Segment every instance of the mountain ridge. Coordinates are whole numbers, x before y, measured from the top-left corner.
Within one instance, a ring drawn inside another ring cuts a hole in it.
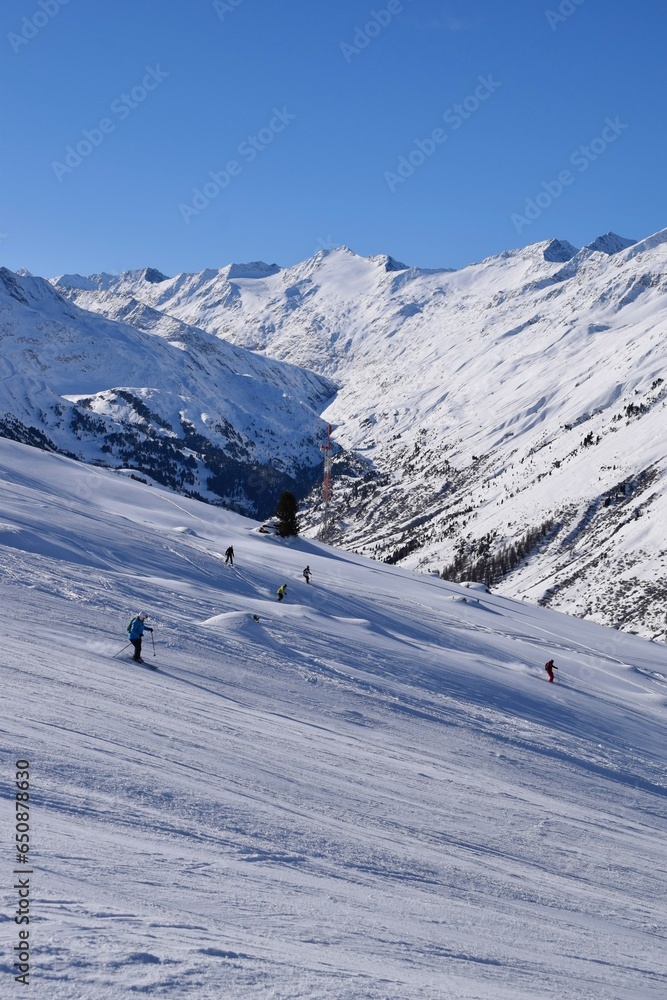
[[[54,286],[43,279],[15,275],[3,268],[0,272],[0,338],[2,342],[4,415],[0,411],[0,427],[4,435],[46,447],[88,462],[126,468],[184,492],[260,516],[269,516],[282,489],[301,491],[319,476],[319,444],[326,426],[317,413],[335,390],[333,383],[285,363],[259,357],[165,315],[135,299],[123,299],[110,317],[96,314],[61,296]]]
[[[145,269],[105,279],[51,279],[58,291],[85,310],[129,321],[178,341],[179,323],[261,356],[289,362],[329,380],[330,395],[317,414],[334,428],[334,443],[343,451],[335,466],[330,539],[366,554],[430,572],[485,573],[501,591],[652,635],[662,622],[661,602],[667,594],[667,537],[662,527],[667,463],[663,444],[665,343],[667,324],[667,229],[636,242],[608,232],[579,250],[567,241],[553,239],[496,254],[458,270],[410,268],[383,254],[362,258],[346,247],[323,250],[295,266],[233,265],[151,282]],[[305,531],[321,531],[323,514],[315,463],[312,490],[302,507]]]

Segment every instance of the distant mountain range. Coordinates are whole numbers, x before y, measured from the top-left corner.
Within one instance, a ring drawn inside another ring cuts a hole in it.
[[[236,347],[137,301],[122,300],[107,318],[76,305],[45,280],[0,269],[0,336],[2,340],[0,434],[92,463],[124,469],[127,473],[261,518],[273,513],[279,493],[285,488],[302,495],[320,475],[321,447],[325,425],[318,414],[336,389],[329,380],[286,363],[269,359]]]
[[[319,483],[326,422],[334,425],[334,542],[423,571],[445,571],[453,578],[488,577],[496,589],[649,635],[663,630],[667,587],[666,448],[667,229],[637,243],[609,232],[582,249],[557,239],[505,252],[459,270],[410,268],[388,256],[359,257],[346,247],[325,251],[289,269],[259,262],[168,277],[151,268],[118,275],[63,275],[48,282],[2,271],[1,329],[6,342],[3,433],[72,453],[87,461],[108,462],[260,517],[269,510],[280,487],[292,488],[302,501],[305,530],[317,531],[322,519]]]

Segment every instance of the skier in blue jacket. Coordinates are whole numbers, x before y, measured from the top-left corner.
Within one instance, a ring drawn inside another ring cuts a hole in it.
[[[133,658],[134,661],[143,663],[144,662],[141,656],[142,640],[142,636],[145,630],[152,633],[153,629],[144,624],[149,615],[145,612],[141,612],[132,619],[128,627],[128,634],[130,641],[134,647],[135,652]]]

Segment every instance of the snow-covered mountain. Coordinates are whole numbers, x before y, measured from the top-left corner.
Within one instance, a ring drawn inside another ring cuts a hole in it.
[[[168,278],[150,269],[118,276],[61,276],[54,285],[83,307],[114,316],[135,302],[237,344],[314,370],[335,380],[340,390],[322,415],[335,426],[335,441],[367,462],[350,475],[341,467],[334,479],[338,542],[353,549],[421,569],[442,570],[457,578],[490,573],[500,590],[648,634],[662,627],[667,586],[667,514],[665,422],[667,331],[667,229],[637,243],[609,232],[579,250],[567,241],[554,240],[503,253],[457,271],[410,268],[388,257],[361,258],[346,248],[323,252],[292,268],[257,263]],[[307,520],[315,530],[322,518],[315,493]]]
[[[320,447],[325,425],[318,415],[335,388],[327,379],[283,362],[271,360],[233,346],[135,300],[124,299],[105,319],[65,299],[48,281],[3,270],[0,274],[0,319],[1,367],[0,432],[9,437],[99,464],[110,464],[194,495],[260,516],[270,515],[283,488],[302,494],[320,474]]]
[[[667,983],[667,647],[534,606],[377,562],[303,538],[283,540],[258,533],[256,523],[220,508],[0,438],[0,621],[2,629],[4,786],[0,802],[5,851],[0,948],[1,996],[17,997],[22,973],[39,1000],[118,1000],[139,995],[210,1000],[663,1000]],[[145,607],[150,617],[143,655],[158,671],[133,664],[125,647],[128,618]],[[547,684],[543,664],[555,656],[557,683]],[[229,543],[237,554],[233,569],[223,563]],[[286,581],[287,600],[278,605],[275,588]],[[306,562],[314,573],[310,585],[301,576]]]

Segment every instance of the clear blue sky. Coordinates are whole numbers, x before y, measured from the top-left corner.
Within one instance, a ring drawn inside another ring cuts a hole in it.
[[[168,274],[254,260],[291,266],[324,246],[346,244],[359,254],[389,253],[410,265],[454,268],[506,249],[557,236],[581,246],[609,229],[638,239],[666,226],[667,131],[665,127],[667,3],[660,0],[472,0],[203,0],[5,0],[0,9],[3,83],[0,257],[9,268],[27,267],[36,274],[87,273],[154,266]]]

